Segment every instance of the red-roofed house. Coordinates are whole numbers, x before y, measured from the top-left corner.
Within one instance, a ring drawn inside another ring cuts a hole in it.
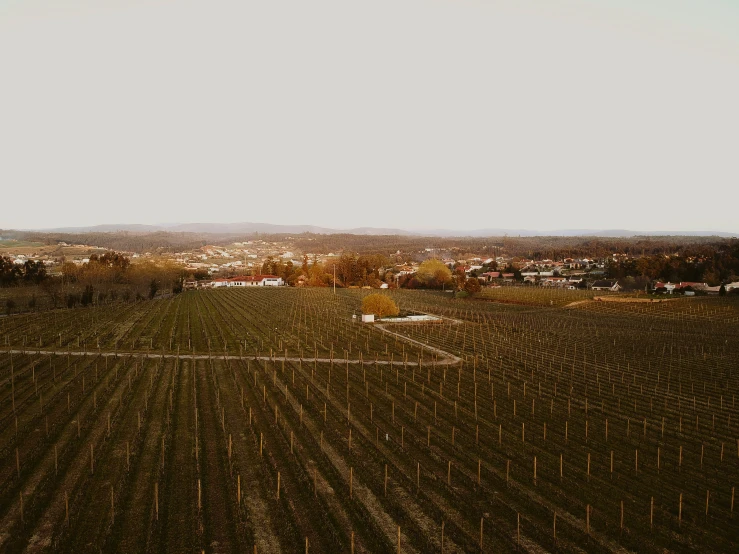
[[[490,271],[492,272],[487,272],[483,273],[480,277],[484,279],[487,282],[491,282],[492,280],[500,278],[501,274],[500,272],[496,271]]]
[[[693,290],[703,290],[708,287],[707,283],[693,282],[681,282],[674,288],[678,289],[682,289],[690,286]]]

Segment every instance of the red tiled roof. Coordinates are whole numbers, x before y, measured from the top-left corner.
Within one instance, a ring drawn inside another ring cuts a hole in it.
[[[692,287],[701,287],[705,286],[705,283],[695,282],[681,282],[674,288],[679,289],[684,288],[689,286]]]

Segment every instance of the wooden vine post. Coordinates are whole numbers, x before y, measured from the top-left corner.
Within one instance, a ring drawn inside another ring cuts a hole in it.
[[[483,551],[484,547],[484,517],[481,517],[480,522],[480,548],[481,552]]]

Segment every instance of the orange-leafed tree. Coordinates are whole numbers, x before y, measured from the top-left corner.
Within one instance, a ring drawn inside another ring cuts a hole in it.
[[[395,302],[389,296],[382,294],[370,294],[363,299],[362,304],[362,312],[365,314],[373,314],[380,318],[387,316],[394,316],[399,314],[399,309]]]

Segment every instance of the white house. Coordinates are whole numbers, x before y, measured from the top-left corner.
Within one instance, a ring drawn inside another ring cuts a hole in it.
[[[283,286],[284,282],[282,278],[274,275],[258,275],[256,276],[240,276],[229,278],[214,279],[212,286],[217,288],[224,287],[236,287],[259,286]]]
[[[256,277],[262,279],[258,282],[260,286],[280,286],[284,285],[283,278],[271,275],[262,275]]]
[[[655,285],[655,289],[658,289],[663,288],[670,294],[674,291],[677,285],[670,282],[665,283],[661,282],[657,282]]]

